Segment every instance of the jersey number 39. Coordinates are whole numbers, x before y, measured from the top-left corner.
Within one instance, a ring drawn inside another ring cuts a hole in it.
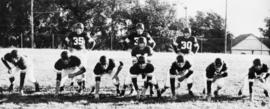
[[[84,43],[84,38],[82,37],[73,37],[74,43],[74,45],[83,45]]]

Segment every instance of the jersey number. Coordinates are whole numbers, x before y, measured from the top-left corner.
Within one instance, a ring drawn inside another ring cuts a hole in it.
[[[192,47],[192,42],[188,41],[189,42],[182,41],[181,44],[181,46],[182,44],[181,49],[189,49],[189,51]]]
[[[74,43],[74,45],[83,45],[84,43],[84,38],[82,37],[73,37]]]
[[[138,39],[140,38],[135,37],[134,40],[135,40],[134,45],[138,45]]]

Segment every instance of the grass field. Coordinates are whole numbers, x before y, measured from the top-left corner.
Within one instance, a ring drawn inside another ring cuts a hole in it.
[[[242,55],[220,54],[214,54],[206,53],[194,55],[193,66],[195,79],[193,89],[196,96],[192,98],[187,95],[186,86],[182,85],[183,87],[177,90],[178,98],[175,102],[169,99],[170,91],[167,91],[162,99],[150,98],[140,101],[136,100],[134,96],[123,98],[114,97],[114,88],[112,82],[109,78],[104,78],[102,81],[102,89],[101,93],[103,93],[100,100],[94,100],[93,95],[89,95],[87,91],[80,95],[72,92],[68,92],[58,97],[53,96],[56,75],[53,68],[54,63],[59,57],[61,50],[39,49],[19,49],[19,51],[32,57],[35,65],[34,72],[35,70],[35,76],[40,83],[42,89],[42,93],[23,96],[19,96],[16,92],[12,94],[6,92],[0,96],[0,108],[68,108],[92,108],[96,109],[105,108],[121,108],[125,109],[129,108],[134,109],[139,109],[143,108],[152,109],[170,108],[199,109],[210,109],[214,108],[219,109],[228,109],[226,108],[235,109],[251,109],[255,108],[262,109],[270,109],[270,102],[269,98],[265,98],[260,89],[258,88],[255,89],[255,100],[251,102],[247,100],[248,98],[236,96],[241,84],[241,79],[248,73],[248,69],[251,65],[254,58],[261,58],[263,62],[270,66],[270,57],[261,55]],[[224,89],[220,91],[221,96],[210,102],[204,100],[201,93],[205,85],[205,73],[204,71],[207,65],[211,63],[216,57],[220,57],[224,59],[229,68],[229,75]],[[119,76],[122,81],[127,76],[129,68],[131,65],[130,52],[122,51],[89,51],[89,57],[86,75],[87,77],[86,87],[90,87],[90,82],[93,78],[93,67],[101,55],[105,55],[115,59],[116,60],[120,60],[124,62],[124,67]],[[155,75],[161,86],[165,82],[169,68],[176,56],[174,53],[155,53],[152,60],[155,67]],[[2,63],[0,65],[0,87],[6,88],[9,84],[7,72]],[[26,89],[29,93],[33,89],[33,85],[26,81]],[[2,56],[12,49],[0,49],[0,56]],[[19,74],[18,73],[15,83],[18,88],[19,80]]]

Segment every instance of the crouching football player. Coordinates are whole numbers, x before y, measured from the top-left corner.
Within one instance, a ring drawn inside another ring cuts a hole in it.
[[[206,69],[206,75],[207,79],[206,83],[207,95],[207,100],[211,100],[212,86],[213,83],[216,83],[217,87],[214,92],[214,96],[216,97],[219,96],[219,91],[224,85],[224,78],[228,76],[226,63],[220,58],[216,58],[214,62],[209,65]]]
[[[10,79],[10,85],[8,90],[11,91],[13,91],[13,88],[15,79],[14,74],[18,72],[20,73],[20,85],[19,90],[21,95],[24,95],[23,89],[25,80],[26,75],[27,76],[29,81],[33,83],[34,83],[36,92],[40,91],[39,86],[39,84],[35,78],[33,72],[33,64],[31,58],[25,55],[23,55],[19,54],[17,50],[13,50],[9,53],[5,54],[5,56],[1,58],[1,59],[3,63],[6,67],[8,70],[9,75],[10,73],[9,81]]]
[[[178,83],[178,89],[181,83],[185,81],[186,81],[189,94],[189,95],[194,96],[194,95],[191,89],[193,85],[193,77],[192,79],[193,74],[193,70],[191,69],[191,65],[189,61],[185,59],[183,55],[178,55],[175,62],[173,62],[169,71],[170,75],[170,78],[168,83],[170,83],[170,86],[165,86],[163,90],[162,88],[162,92],[163,94],[166,90],[166,89],[170,87],[171,88],[172,98],[172,99],[176,99],[175,88],[176,90],[176,83]]]
[[[253,98],[253,85],[258,85],[262,87],[263,88],[263,92],[266,97],[269,97],[266,84],[266,81],[270,74],[269,74],[267,65],[262,63],[260,59],[255,59],[253,62],[253,66],[250,68],[249,69],[248,77],[249,83],[249,88],[250,100],[254,99]]]
[[[137,93],[137,98],[144,97],[145,95],[146,90],[149,88],[151,89],[152,87],[150,86],[154,86],[157,91],[157,94],[159,98],[160,96],[160,91],[157,83],[154,77],[153,78],[154,67],[151,63],[147,63],[145,58],[144,56],[140,56],[139,58],[138,56],[138,62],[136,63],[132,66],[131,65],[130,72],[131,76],[132,74],[131,80],[134,87]],[[140,74],[144,80],[145,79],[143,88],[141,93],[140,93],[137,81],[137,79]]]
[[[120,90],[119,88],[120,86],[118,74],[119,74],[123,66],[123,62],[120,61],[119,64],[117,71],[114,73],[112,73],[114,69],[116,66],[116,64],[113,59],[107,59],[107,57],[105,56],[101,56],[99,61],[96,65],[94,69],[94,74],[96,75],[95,80],[96,84],[95,87],[96,91],[95,94],[95,98],[97,99],[99,98],[99,94],[100,84],[102,76],[106,75],[106,74],[113,77],[112,78],[112,79],[116,88],[117,95],[120,95]]]
[[[56,83],[56,94],[58,95],[60,90],[60,92],[64,90],[64,86],[69,79],[71,83],[72,83],[74,79],[77,83],[79,87],[80,88],[76,91],[80,92],[85,88],[85,84],[84,75],[83,75],[86,71],[85,67],[81,65],[81,61],[78,57],[71,55],[66,51],[63,51],[61,54],[61,58],[58,60],[57,61],[54,66],[56,70],[57,74]]]

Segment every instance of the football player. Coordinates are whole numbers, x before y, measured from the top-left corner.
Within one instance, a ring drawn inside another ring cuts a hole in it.
[[[107,57],[105,56],[101,56],[99,61],[95,66],[94,68],[95,80],[96,83],[95,88],[96,89],[95,96],[96,99],[99,99],[99,92],[101,79],[104,75],[108,74],[106,75],[112,76],[112,79],[114,84],[116,88],[117,94],[118,96],[120,93],[120,91],[119,86],[120,88],[119,78],[118,76],[123,66],[123,62],[120,61],[119,64],[117,71],[114,73],[112,73],[114,69],[116,66],[116,64],[113,59],[107,59]]]
[[[71,32],[65,39],[65,40],[68,44],[68,49],[71,54],[79,58],[81,61],[82,66],[86,66],[87,64],[88,58],[87,51],[86,49],[88,48],[93,49],[94,45],[95,47],[95,42],[88,32],[84,32],[84,25],[81,23],[78,23],[74,24],[74,32]],[[86,45],[91,45],[90,47]],[[82,80],[85,81],[85,79]],[[70,84],[73,85],[73,83]]]
[[[3,63],[6,67],[8,70],[9,75],[10,75],[9,79],[10,83],[9,89],[7,90],[12,91],[13,91],[14,82],[15,80],[15,76],[14,78],[15,73],[19,72],[20,74],[20,83],[19,90],[21,95],[24,95],[24,91],[23,90],[25,78],[27,75],[28,80],[30,80],[30,82],[34,83],[35,87],[35,91],[38,92],[40,91],[39,87],[39,83],[37,81],[34,76],[33,67],[33,63],[30,57],[27,57],[29,56],[19,54],[17,50],[13,50],[9,53],[5,54],[5,56],[1,58],[1,59]]]
[[[170,85],[169,87],[167,84],[165,86],[161,93],[163,93],[170,87],[171,89],[172,95],[172,99],[177,99],[176,96],[175,91],[176,87],[176,83],[178,83],[178,89],[181,83],[185,81],[186,81],[189,94],[189,95],[194,96],[193,91],[191,89],[193,85],[193,77],[192,79],[193,74],[193,70],[191,68],[192,66],[189,61],[185,59],[183,55],[179,54],[181,55],[178,55],[175,62],[173,62],[170,68],[169,73],[170,77],[168,82],[166,82],[171,84]]]
[[[92,49],[93,49],[95,45],[95,41],[94,40],[90,35],[90,33],[86,32],[84,32],[84,25],[81,23],[77,23],[73,25],[74,31],[69,34],[65,39],[65,41],[66,41],[68,45],[68,49],[71,51],[75,50]]]
[[[145,32],[145,29],[144,24],[140,23],[139,22],[136,26],[136,32],[131,34],[125,39],[125,43],[129,43],[127,44],[129,45],[131,49],[135,46],[138,45],[138,39],[141,37],[143,37],[147,39],[147,45],[151,47],[152,48],[154,48],[156,44],[152,37],[151,37],[149,33]]]
[[[79,87],[78,92],[81,92],[85,87],[84,75],[83,75],[86,71],[85,67],[83,65],[82,67],[81,61],[79,58],[73,55],[70,55],[70,53],[66,51],[63,51],[61,54],[61,55],[60,59],[57,60],[54,66],[55,69],[57,73],[56,82],[56,95],[58,95],[60,90],[60,92],[64,90],[64,86],[69,79],[72,83],[74,79],[76,81]]]
[[[191,36],[191,32],[190,28],[185,28],[182,30],[183,36],[180,36],[176,37],[176,40],[174,40],[172,45],[175,53],[180,54],[188,55],[189,54],[195,54],[197,53],[199,49],[199,45],[196,38],[197,37]]]
[[[268,70],[268,66],[265,64],[261,63],[261,60],[257,58],[258,59],[254,59],[253,64],[254,65],[249,68],[248,78],[249,84],[248,83],[249,90],[250,100],[253,100],[253,87],[254,85],[258,85],[262,87],[263,88],[263,92],[266,97],[270,97],[269,96],[267,89],[267,85],[266,81],[270,74]]]
[[[133,48],[131,52],[133,66],[134,65],[137,63],[138,63],[138,59],[141,55],[142,56],[145,58],[146,62],[146,64],[150,63],[151,57],[153,53],[151,52],[153,52],[151,48],[152,47],[150,47],[146,45],[147,41],[146,38],[142,37],[141,36],[138,40],[138,45]],[[133,85],[134,81],[138,81],[137,80],[138,75],[140,75],[140,74],[132,74],[131,72],[131,78],[132,82],[129,82],[129,80],[127,80],[126,84],[125,84],[121,93],[121,95],[124,95],[125,94],[125,90],[129,85],[131,89],[130,95],[131,94],[133,93],[132,83]],[[153,91],[153,86],[157,87],[157,84],[153,82],[155,84],[149,83],[150,90],[150,94],[151,96],[154,92]],[[136,91],[138,91],[137,88],[137,86],[134,86]],[[143,76],[145,76],[146,75],[141,75]],[[146,77],[142,77],[144,78]]]
[[[130,69],[130,73],[132,76],[132,83],[137,93],[137,97],[140,98],[141,96],[144,97],[145,95],[146,90],[149,88],[151,89],[150,93],[153,93],[152,89],[154,85],[155,87],[156,88],[158,97],[160,97],[160,91],[157,83],[156,82],[154,76],[153,78],[154,67],[151,63],[147,63],[145,57],[143,56],[139,56],[138,58],[138,62],[133,65]],[[144,80],[145,77],[146,81],[145,79],[144,84],[141,94],[139,91],[139,88],[137,82],[137,78],[140,74]]]
[[[215,97],[219,96],[219,91],[224,85],[224,78],[228,76],[227,70],[227,66],[225,62],[220,58],[216,58],[214,62],[209,65],[206,69],[206,76],[207,80],[206,82],[207,96],[207,100],[211,100],[211,96],[212,92],[211,90],[212,88],[212,84],[214,84],[215,82],[216,86],[217,86],[215,92],[214,90],[214,95]]]

